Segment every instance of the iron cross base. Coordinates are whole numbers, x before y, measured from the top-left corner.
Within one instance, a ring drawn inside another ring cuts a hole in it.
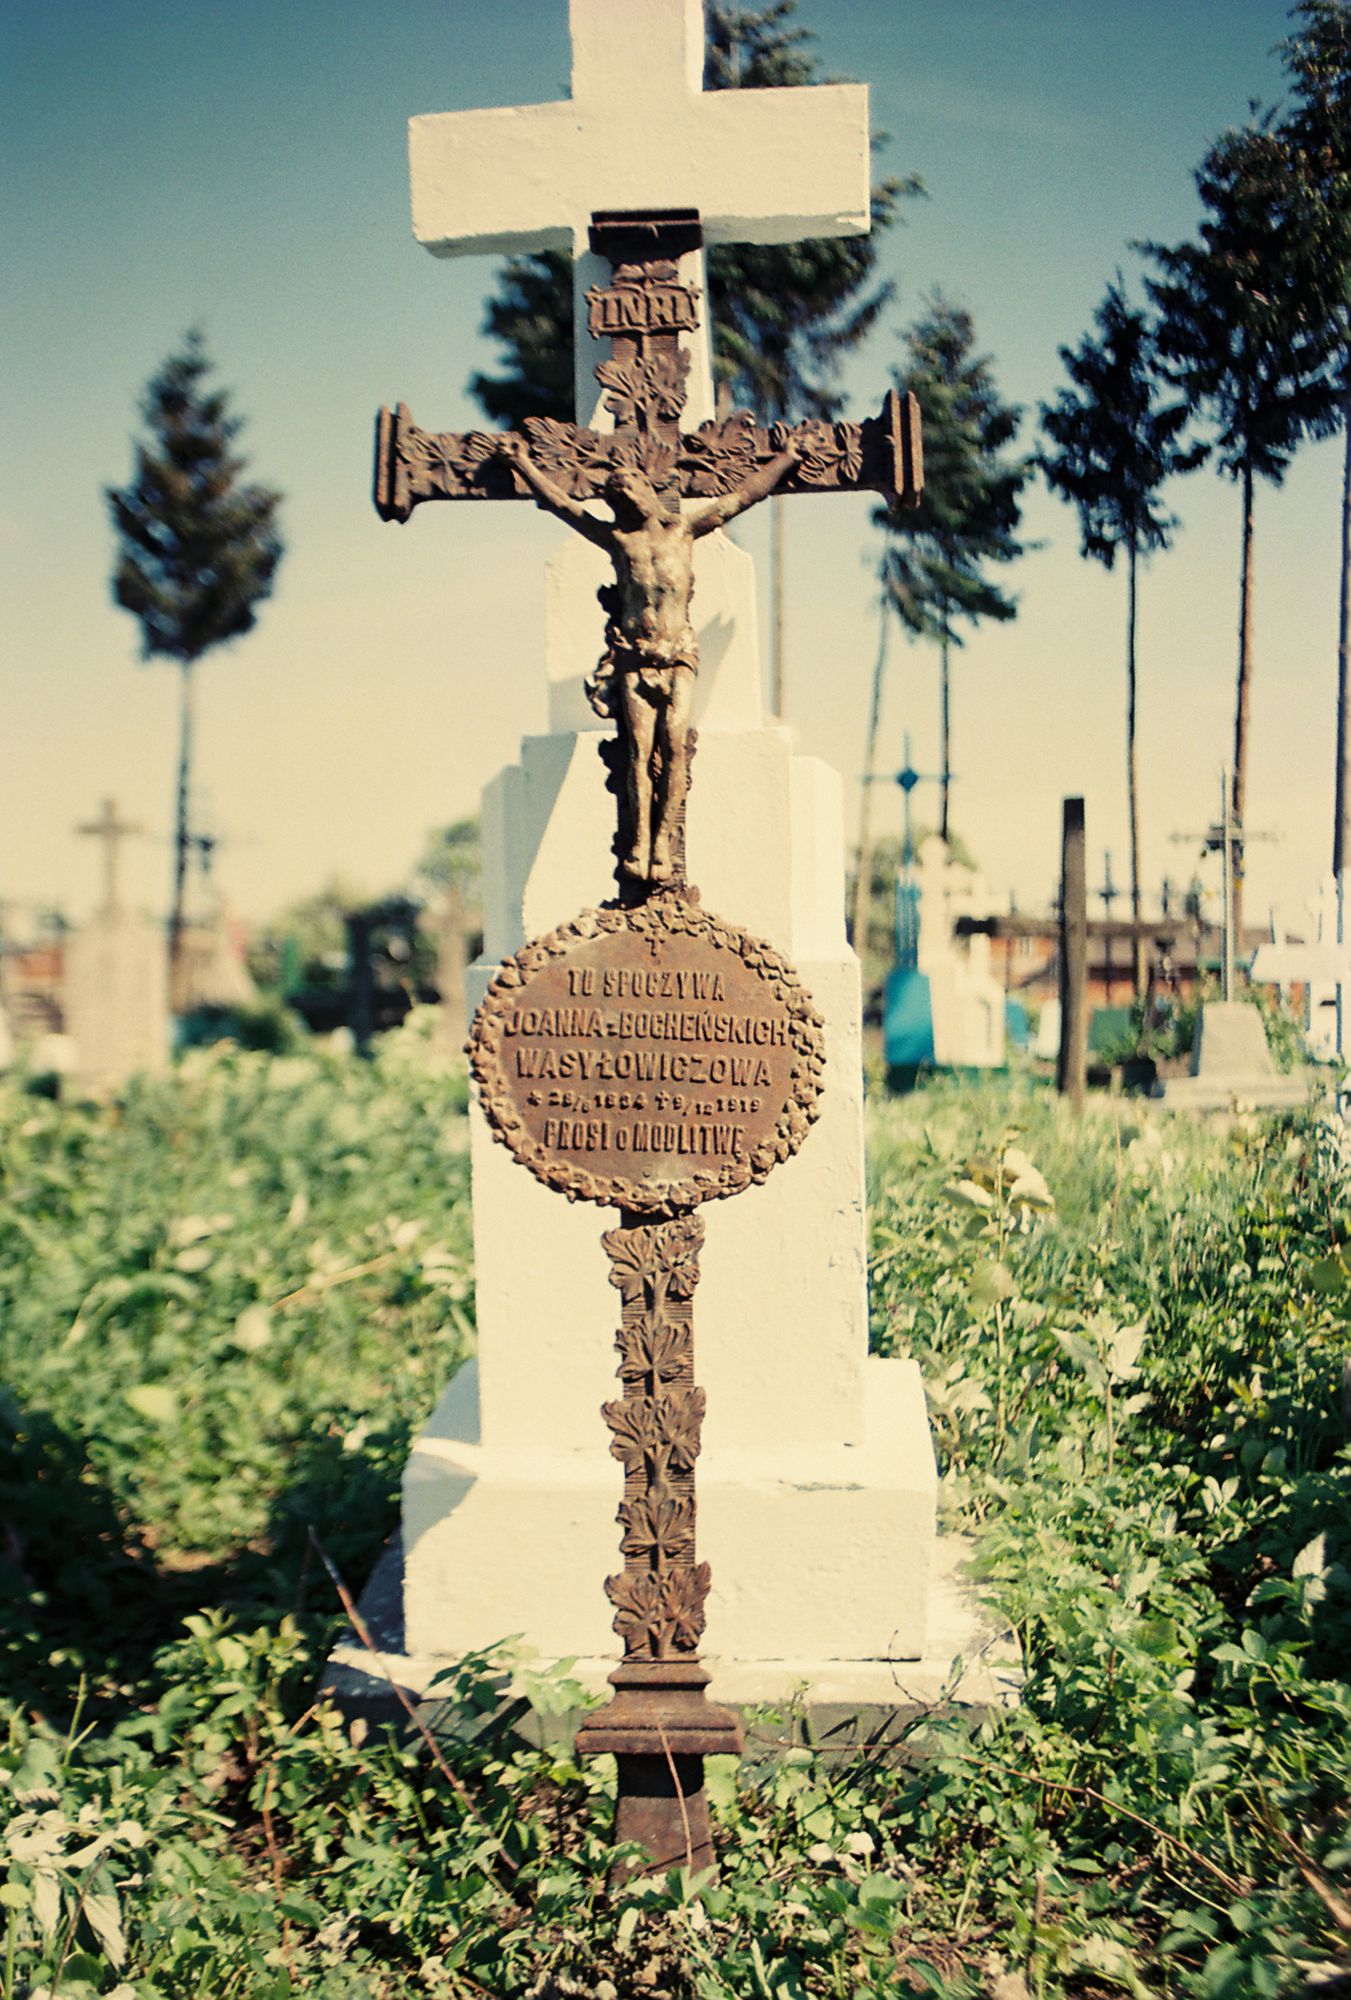
[[[647,1857],[620,1870],[620,1874],[715,1866],[703,1770],[705,1755],[739,1755],[744,1745],[738,1716],[708,1703],[705,1692],[710,1676],[697,1657],[711,1572],[696,1560],[696,1465],[706,1396],[694,1382],[693,1305],[705,1228],[698,1213],[671,1208],[643,1215],[622,1208],[620,1226],[603,1235],[612,1281],[623,1297],[622,1322],[616,1338],[622,1396],[602,1407],[616,1457],[624,1465],[624,1494],[618,1511],[625,1568],[606,1582],[625,1656],[609,1678],[615,1692],[604,1708],[585,1717],[575,1741],[578,1755],[615,1754],[618,1764],[615,1843],[637,1843]]]
[[[618,1791],[613,1838],[616,1844],[637,1842],[650,1858],[632,1872],[658,1872],[683,1865],[699,1871],[715,1867],[703,1770],[704,1756],[741,1754],[744,1744],[739,1716],[709,1702],[703,1692],[711,1677],[697,1660],[623,1663],[609,1677],[616,1692],[604,1708],[585,1717],[575,1740],[578,1755],[615,1754],[618,1765]]]

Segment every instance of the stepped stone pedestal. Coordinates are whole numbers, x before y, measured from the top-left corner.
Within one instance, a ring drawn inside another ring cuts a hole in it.
[[[1247,1107],[1274,1108],[1304,1104],[1312,1089],[1322,1089],[1322,1080],[1302,1069],[1283,1074],[1275,1069],[1260,1012],[1249,1001],[1210,1001],[1203,1004],[1198,1018],[1190,1076],[1166,1080],[1155,1087],[1155,1095],[1169,1108],[1199,1111]]]
[[[751,562],[721,535],[700,544],[695,605],[701,657],[696,718],[699,734],[688,820],[689,869],[711,911],[767,939],[790,958],[826,1021],[827,1061],[822,1116],[801,1150],[761,1187],[702,1210],[707,1232],[695,1318],[695,1362],[708,1399],[698,1486],[700,1550],[713,1567],[705,1656],[722,1699],[778,1698],[802,1681],[830,1689],[830,1699],[872,1701],[900,1685],[892,1665],[927,1658],[937,1479],[917,1365],[868,1355],[859,977],[843,928],[842,805],[839,777],[816,759],[795,755],[788,730],[761,717]],[[618,1650],[601,1581],[616,1565],[615,1511],[622,1485],[599,1408],[614,1392],[616,1309],[594,1207],[563,1202],[519,1169],[473,1111],[472,1155],[480,1354],[452,1382],[410,1455],[403,1487],[403,1649],[419,1666],[520,1633],[545,1656],[578,1656],[581,1675],[599,1687]],[[504,955],[614,892],[607,859],[615,815],[581,681],[601,649],[602,619],[591,592],[606,571],[591,549],[572,541],[553,559],[546,596],[551,733],[530,739],[484,794],[485,953],[469,974],[474,1005]],[[944,1649],[961,1623],[948,1609]]]

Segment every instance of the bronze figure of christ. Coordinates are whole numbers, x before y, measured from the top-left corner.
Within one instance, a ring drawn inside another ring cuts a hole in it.
[[[536,464],[523,435],[509,432],[500,445],[501,454],[526,481],[539,504],[602,550],[614,565],[616,584],[601,597],[607,611],[606,650],[586,690],[598,712],[614,718],[625,737],[624,778],[628,790],[632,844],[620,867],[635,880],[664,886],[674,878],[677,839],[688,785],[689,733],[698,650],[691,618],[694,542],[730,522],[769,494],[799,458],[799,447],[792,437],[774,457],[751,468],[732,490],[685,514],[676,495],[661,495],[641,470],[623,465],[609,476],[601,493],[614,518],[608,522],[593,514]]]

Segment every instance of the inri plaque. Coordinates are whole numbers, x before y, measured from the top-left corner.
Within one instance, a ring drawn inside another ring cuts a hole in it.
[[[821,1020],[790,964],[772,947],[679,897],[666,897],[632,908],[588,911],[505,960],[476,1015],[469,1049],[484,1112],[497,1138],[546,1185],[569,1196],[640,1212],[687,1208],[756,1184],[799,1147],[817,1113],[824,1059]]]

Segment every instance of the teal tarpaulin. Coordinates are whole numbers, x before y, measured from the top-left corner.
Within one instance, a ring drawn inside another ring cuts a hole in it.
[[[913,968],[895,967],[888,975],[884,990],[883,1027],[885,1060],[889,1069],[912,1070],[934,1062],[932,1006],[928,976]]]

